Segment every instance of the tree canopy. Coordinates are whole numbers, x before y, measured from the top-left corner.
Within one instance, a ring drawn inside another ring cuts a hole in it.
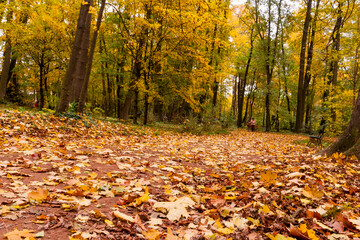
[[[104,11],[99,19],[101,1],[54,0],[48,1],[4,1],[0,4],[3,58],[0,86],[0,99],[27,105],[38,104],[41,109],[57,109],[59,113],[67,111],[71,102],[71,111],[95,111],[104,115],[145,124],[154,121],[182,122],[187,119],[195,119],[199,122],[237,121],[239,128],[253,116],[265,130],[290,130],[312,133],[316,133],[322,119],[326,119],[327,133],[337,134],[343,131],[350,120],[359,87],[359,47],[360,27],[359,4],[358,0],[305,1],[292,2],[281,0],[250,0],[241,5],[235,5],[228,0],[189,1],[185,0],[170,1],[134,0],[105,1]],[[84,89],[83,84],[89,60],[92,61],[88,72],[89,82]],[[84,15],[84,30],[79,31],[79,22]],[[67,100],[62,102],[64,87],[68,88]],[[83,36],[76,46],[74,42],[78,33]],[[70,76],[72,80],[64,84],[64,79]],[[72,62],[70,56],[76,57],[76,63]],[[83,94],[82,107],[80,97],[82,90]],[[90,57],[91,44],[94,49]],[[87,5],[88,12],[82,12]],[[71,66],[73,71],[66,73]]]

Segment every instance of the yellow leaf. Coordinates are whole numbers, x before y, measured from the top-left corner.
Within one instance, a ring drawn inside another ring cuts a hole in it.
[[[307,232],[307,228],[306,224],[301,224],[299,229],[302,233],[306,233]]]
[[[262,172],[260,175],[260,180],[266,185],[270,185],[275,183],[276,181],[277,175],[276,173],[272,173],[269,169],[267,172]]]
[[[97,173],[93,172],[88,174],[89,175],[89,179],[94,179],[99,175]]]
[[[321,199],[324,194],[323,193],[323,192],[318,190],[314,187],[305,186],[303,190],[303,195],[309,198],[314,200],[318,200]]]
[[[234,233],[234,229],[230,228],[225,228],[221,227],[221,228],[216,229],[217,232],[224,235],[230,234]]]
[[[29,193],[28,196],[29,200],[34,200],[40,202],[41,202],[47,199],[49,194],[48,190],[46,190],[41,188],[37,188],[37,190]]]
[[[145,193],[140,197],[136,199],[135,200],[135,205],[138,206],[145,202],[149,200],[150,196],[149,198],[149,193],[147,185],[145,188]]]
[[[261,213],[261,212],[265,214],[267,214],[271,213],[271,212],[270,208],[266,205],[264,205],[264,207],[263,205],[261,209],[259,209],[259,213]]]
[[[280,234],[275,235],[277,236],[272,236],[274,235],[267,233],[269,234],[264,234],[272,240],[296,240],[295,238],[289,237],[284,236]]]
[[[111,221],[107,219],[104,220],[104,221],[108,226],[113,227],[114,227],[114,223]]]
[[[123,221],[127,221],[133,223],[135,222],[134,218],[118,211],[116,211],[113,213],[115,217]]]
[[[162,234],[158,231],[153,229],[150,229],[150,230],[142,232],[142,233],[145,237],[146,239],[151,240],[156,240],[160,239],[161,235]]]
[[[260,226],[261,225],[259,220],[258,219],[254,219],[250,217],[247,217],[247,220],[251,221],[255,226]]]

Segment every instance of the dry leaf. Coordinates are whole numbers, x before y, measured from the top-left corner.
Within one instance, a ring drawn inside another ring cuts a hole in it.
[[[161,233],[157,230],[152,229],[147,231],[142,232],[142,233],[145,237],[148,240],[159,240],[161,236]]]
[[[324,194],[323,193],[323,192],[317,189],[313,186],[314,187],[305,186],[303,190],[303,194],[304,196],[314,200],[320,200]]]
[[[37,190],[32,192],[28,193],[28,196],[29,200],[34,200],[40,202],[41,202],[47,199],[49,195],[49,194],[48,190],[47,190],[41,188],[37,188]]]
[[[260,176],[260,180],[266,185],[270,185],[275,183],[276,182],[277,174],[272,172],[272,171],[269,170],[265,172],[261,172]]]
[[[114,211],[116,212],[113,212],[113,215],[117,218],[122,221],[126,221],[129,222],[134,223],[135,221],[133,217],[125,214],[118,211]]]
[[[20,231],[16,229],[15,230],[6,234],[4,234],[4,237],[8,240],[23,240],[21,239],[25,238],[29,240],[36,240],[33,233],[35,231],[24,229]]]

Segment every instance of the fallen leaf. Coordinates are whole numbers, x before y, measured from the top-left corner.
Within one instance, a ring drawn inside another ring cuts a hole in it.
[[[29,200],[34,200],[40,202],[41,202],[47,199],[49,195],[49,194],[48,190],[43,189],[38,187],[36,191],[31,191],[33,192],[28,193],[28,196]]]
[[[269,170],[265,172],[261,172],[260,176],[260,180],[266,185],[271,185],[275,183],[276,182],[277,174],[272,172],[273,171]]]
[[[133,217],[125,214],[118,211],[114,211],[113,214],[115,217],[122,221],[126,221],[129,222],[134,223],[135,221]]]
[[[305,186],[303,190],[303,194],[304,196],[314,200],[320,200],[324,194],[323,193],[323,192],[317,189],[313,186],[314,187]]]
[[[150,229],[150,230],[142,232],[142,233],[145,237],[148,240],[159,240],[161,236],[161,234],[158,230]]]
[[[4,237],[8,239],[6,240],[20,240],[24,238],[30,240],[35,240],[35,238],[32,230],[24,229],[20,231],[16,229],[15,230],[6,234],[4,234]]]

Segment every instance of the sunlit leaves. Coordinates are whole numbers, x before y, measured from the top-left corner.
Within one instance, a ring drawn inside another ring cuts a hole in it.
[[[318,190],[315,186],[305,186],[303,190],[303,195],[309,198],[314,200],[318,200],[321,199],[323,195],[324,195],[322,191]]]

